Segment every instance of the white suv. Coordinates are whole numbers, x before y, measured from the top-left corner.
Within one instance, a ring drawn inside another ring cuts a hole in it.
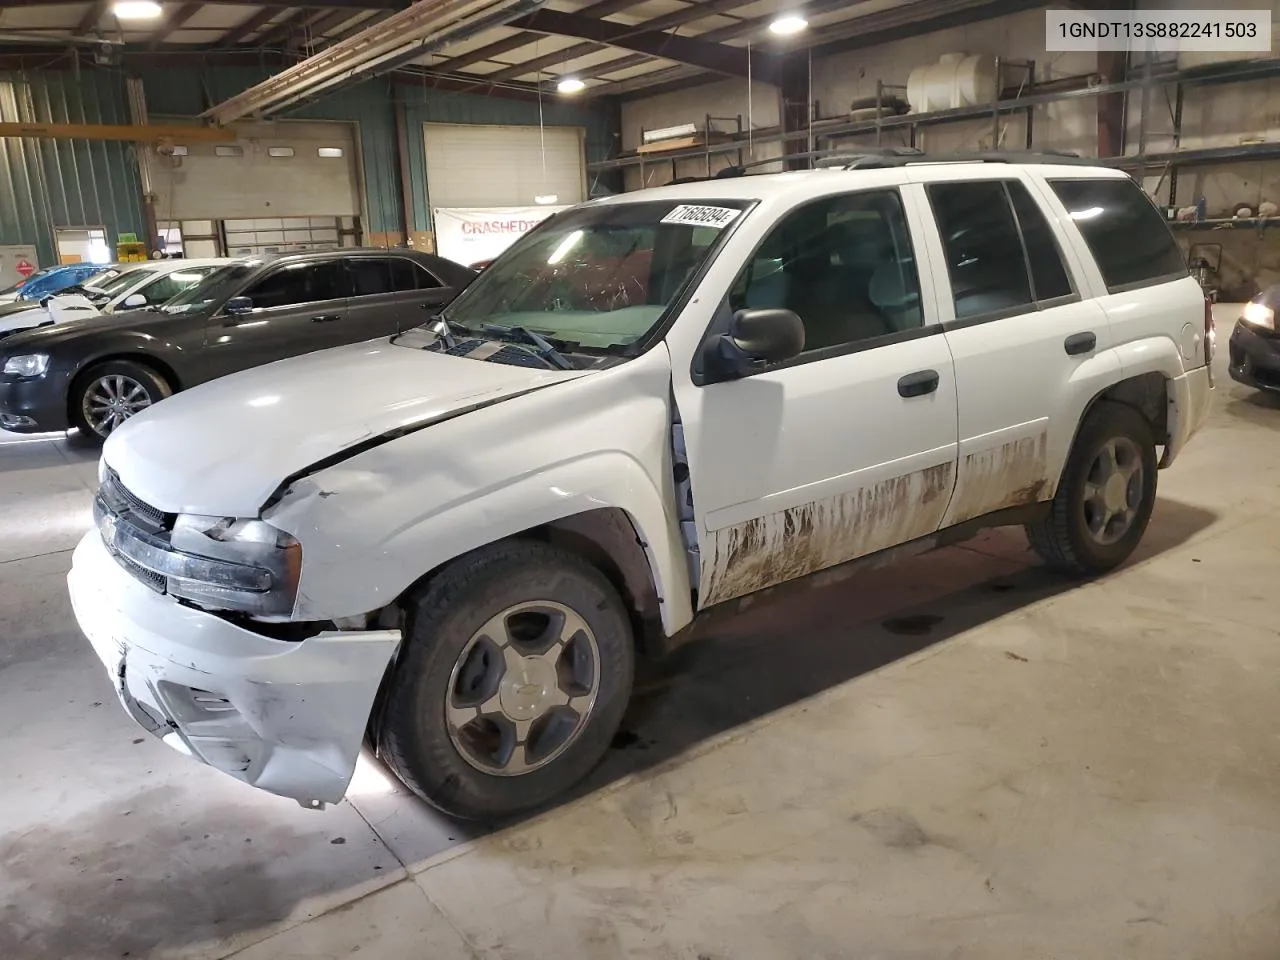
[[[1150,519],[1158,477],[1204,420],[1210,403],[1211,315],[1159,213],[1128,176],[1086,164],[1006,161],[906,163],[711,180],[597,200],[555,215],[491,265],[443,314],[409,333],[274,363],[182,393],[127,422],[105,444],[94,529],[77,548],[69,581],[76,614],[134,719],[173,746],[253,785],[315,807],[342,799],[364,741],[419,795],[452,815],[493,818],[545,802],[582,778],[604,753],[628,703],[635,657],[681,637],[701,611],[843,564],[881,561],[1002,524],[1021,524],[1048,564],[1076,577],[1104,573],[1129,557]]]

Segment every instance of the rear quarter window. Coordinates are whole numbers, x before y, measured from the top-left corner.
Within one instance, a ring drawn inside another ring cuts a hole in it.
[[[1142,190],[1131,179],[1082,179],[1050,180],[1049,184],[1066,207],[1070,217],[1080,231],[1098,266],[1109,291],[1113,293],[1185,277],[1190,271],[1164,219]]]

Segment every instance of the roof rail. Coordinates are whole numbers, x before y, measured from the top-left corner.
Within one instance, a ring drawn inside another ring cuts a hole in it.
[[[887,151],[862,153],[852,156],[834,157],[818,161],[817,166],[823,168],[835,168],[845,170],[876,169],[921,164],[952,163],[1044,163],[1097,166],[1102,161],[1083,157],[1071,152],[1050,150],[1028,151],[1013,150],[944,154],[929,154],[913,148],[893,148]]]
[[[1032,163],[1093,166],[1107,165],[1102,160],[1084,157],[1073,152],[1048,149],[1031,151],[1009,150],[946,154],[928,154],[916,148],[901,146],[860,148],[857,152],[816,151],[779,156],[727,167],[710,176],[686,176],[673,179],[666,185],[675,185],[746,176],[751,168],[798,159],[810,159],[815,169],[857,170],[890,168],[918,164],[953,163]]]

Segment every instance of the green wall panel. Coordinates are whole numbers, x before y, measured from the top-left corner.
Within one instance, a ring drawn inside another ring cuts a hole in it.
[[[53,229],[64,226],[106,226],[112,244],[121,232],[143,234],[145,227],[135,146],[124,142],[4,139],[0,141],[0,244],[35,243],[42,265],[56,262]],[[78,79],[70,71],[17,74],[0,73],[0,121],[13,122],[120,124],[129,122],[124,80],[118,74],[86,73]]]

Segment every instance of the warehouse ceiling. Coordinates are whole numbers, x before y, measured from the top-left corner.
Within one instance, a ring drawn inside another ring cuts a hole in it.
[[[785,58],[805,50],[823,53],[864,46],[1041,5],[1023,0],[583,0],[550,0],[502,25],[486,27],[397,66],[451,89],[493,93],[525,94],[570,77],[584,81],[583,96],[643,95],[727,76],[777,83]],[[109,42],[124,62],[172,62],[176,55],[193,55],[210,64],[239,61],[292,63],[318,53],[412,6],[411,0],[329,0],[323,3],[161,0],[162,14],[154,20],[119,20],[113,13],[113,1],[0,0],[0,65],[53,65],[62,57],[110,58],[99,42]],[[768,28],[783,14],[802,14],[809,28],[796,36],[778,37]]]

